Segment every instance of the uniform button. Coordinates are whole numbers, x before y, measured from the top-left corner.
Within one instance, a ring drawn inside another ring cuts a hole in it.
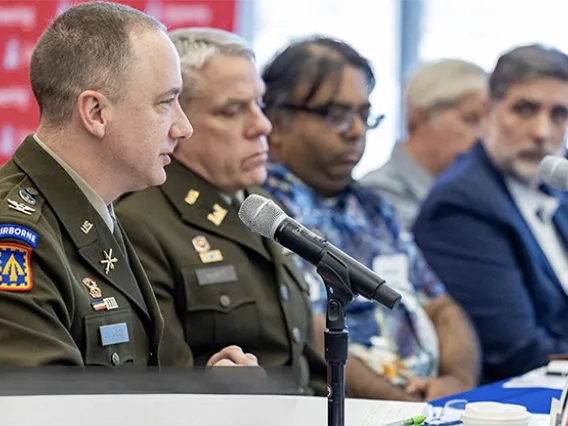
[[[300,330],[298,327],[294,327],[292,331],[292,335],[294,342],[298,343],[301,341],[302,337],[302,335]]]
[[[120,356],[116,352],[112,354],[111,358],[112,364],[116,366],[120,364]]]
[[[280,288],[280,292],[281,298],[283,301],[287,301],[289,298],[289,291],[287,286],[283,284],[282,284]]]
[[[231,299],[226,295],[221,295],[219,299],[219,302],[222,307],[226,308],[230,307],[231,303]]]

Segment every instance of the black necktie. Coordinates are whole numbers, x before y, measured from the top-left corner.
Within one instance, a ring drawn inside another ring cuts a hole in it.
[[[242,204],[242,202],[237,197],[232,197],[231,200],[231,204],[238,212],[240,208]]]
[[[128,257],[125,243],[123,238],[122,233],[119,227],[118,222],[115,216],[111,215],[114,224],[113,231],[113,235],[118,243],[119,246],[124,256],[128,259]]]

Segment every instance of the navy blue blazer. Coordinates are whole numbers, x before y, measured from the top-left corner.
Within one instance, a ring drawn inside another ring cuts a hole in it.
[[[479,336],[483,352],[483,381],[493,381],[513,376],[546,364],[551,353],[568,353],[568,298],[551,266],[507,189],[503,176],[492,163],[481,143],[477,143],[440,177],[425,201],[413,229],[416,240],[428,262],[445,284],[450,295],[460,303],[472,320]],[[565,194],[556,192],[562,201],[553,221],[565,245],[568,241],[568,199]]]

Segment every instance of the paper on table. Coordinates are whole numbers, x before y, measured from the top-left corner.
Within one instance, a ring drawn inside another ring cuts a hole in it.
[[[563,389],[567,381],[567,377],[557,376],[546,376],[546,367],[542,367],[529,372],[522,376],[510,380],[503,385],[504,388],[547,388],[559,390]]]
[[[75,426],[79,423],[83,426],[121,426],[125,425],[150,426],[162,425],[175,426],[219,426],[223,425],[240,426],[308,426],[327,425],[327,399],[314,397],[230,395],[144,394],[142,395],[79,395],[0,397],[0,425],[5,426]],[[389,423],[425,413],[427,409],[426,403],[413,403],[346,399],[346,426],[381,426]]]

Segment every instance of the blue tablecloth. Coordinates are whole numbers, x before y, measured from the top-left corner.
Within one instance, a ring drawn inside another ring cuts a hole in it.
[[[538,388],[503,388],[503,384],[507,381],[502,381],[482,386],[470,391],[434,401],[430,403],[435,406],[443,406],[447,401],[455,399],[464,399],[470,402],[491,401],[523,405],[532,413],[537,414],[549,414],[550,410],[550,406],[552,398],[560,399],[561,391],[557,390]]]

